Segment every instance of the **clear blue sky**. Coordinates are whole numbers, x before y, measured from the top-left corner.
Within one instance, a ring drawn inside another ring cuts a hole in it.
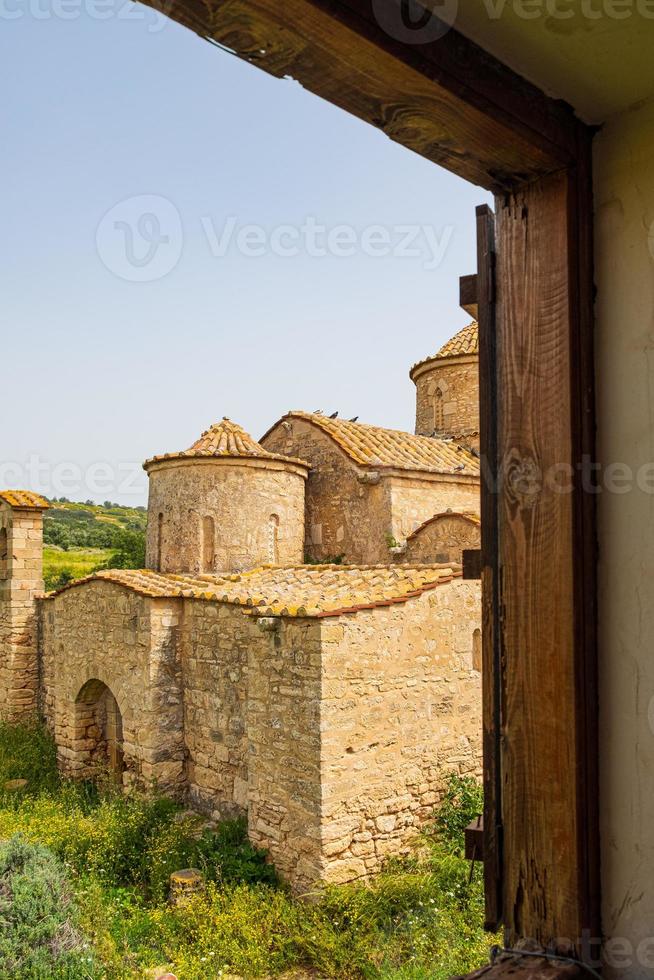
[[[296,82],[273,79],[149,11],[121,0],[3,0],[0,37],[3,149],[1,218],[3,407],[0,434],[0,482],[74,497],[145,503],[147,481],[136,465],[150,454],[186,448],[209,423],[227,414],[258,438],[285,410],[320,408],[395,428],[413,428],[414,389],[407,371],[467,321],[457,304],[458,276],[475,271],[474,206],[489,199],[486,194],[389,141],[383,134],[304,91]],[[411,228],[413,256],[396,254]],[[327,232],[307,231],[307,222],[333,231],[328,247]]]

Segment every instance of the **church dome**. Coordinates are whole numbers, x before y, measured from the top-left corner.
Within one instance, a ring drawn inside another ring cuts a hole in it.
[[[156,464],[175,460],[212,459],[257,459],[282,461],[302,466],[310,467],[305,461],[269,452],[242,427],[228,418],[224,417],[220,422],[215,423],[198,438],[188,449],[173,453],[168,453],[152,457],[143,464],[147,472]]]
[[[416,381],[416,377],[423,372],[426,367],[436,361],[455,357],[472,356],[478,356],[479,351],[478,336],[478,321],[473,321],[460,330],[441,347],[436,354],[432,355],[414,364],[410,371],[411,380]]]
[[[167,573],[210,574],[227,571],[238,572],[268,564],[279,565],[299,564],[303,561],[305,483],[311,466],[304,461],[268,451],[238,424],[226,417],[204,432],[188,449],[152,457],[143,465],[149,476],[149,491],[146,563],[148,568]]]
[[[416,434],[442,437],[456,439],[473,448],[478,449],[479,416],[478,361],[479,351],[478,323],[473,321],[460,330],[441,347],[437,353],[415,364],[410,371],[410,376],[416,387]]]
[[[479,351],[478,334],[478,323],[473,321],[460,330],[449,340],[442,346],[436,355],[436,358],[442,358],[469,355],[478,355]]]

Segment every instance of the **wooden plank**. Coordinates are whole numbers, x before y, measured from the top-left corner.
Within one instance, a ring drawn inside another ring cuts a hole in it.
[[[483,737],[485,927],[494,932],[503,920],[503,848],[501,758],[500,748],[501,726],[501,693],[503,684],[499,624],[500,597],[498,527],[498,417],[496,333],[496,252],[494,215],[486,205],[476,210],[477,232],[477,283],[479,342],[479,386],[480,408],[482,600],[482,701]]]
[[[200,0],[176,0],[166,7],[166,14],[204,37],[210,38],[276,77],[291,76],[311,91],[383,130],[389,137],[476,184],[498,191],[552,171],[571,161],[578,122],[571,111],[538,91],[453,30],[432,44],[403,44],[381,27],[370,0],[286,0],[283,5],[274,0],[219,0],[209,5]],[[161,0],[149,0],[155,8]]]
[[[464,855],[467,860],[477,862],[484,862],[484,835],[483,816],[479,816],[470,823],[465,829],[465,850]]]
[[[464,580],[480,580],[482,571],[482,553],[480,549],[464,549],[462,552],[462,569],[463,567],[462,576]]]
[[[580,913],[597,948],[601,934],[601,911],[599,787],[599,738],[598,729],[599,707],[597,641],[597,571],[598,559],[596,495],[585,491],[577,469],[573,507],[573,548],[576,573],[574,587],[577,712],[576,738],[579,767],[577,774],[578,848],[580,867]],[[574,285],[570,292],[571,432],[573,461],[596,460],[595,429],[594,312],[592,131],[579,129],[575,166],[569,170],[568,254],[571,281]]]
[[[459,303],[460,307],[476,320],[478,319],[477,282],[477,274],[474,275],[462,276],[459,281],[460,287],[460,294]]]
[[[501,642],[503,665],[501,774],[504,835],[504,886],[503,919],[511,937],[528,936],[544,944],[556,937],[578,947],[584,930],[598,925],[588,919],[588,882],[583,837],[580,775],[587,761],[578,731],[586,697],[578,667],[577,578],[585,573],[582,563],[575,569],[575,524],[576,492],[560,492],[561,467],[573,467],[575,460],[572,432],[572,297],[577,289],[569,259],[570,181],[565,171],[525,187],[498,202],[498,236],[503,245],[498,254],[498,389],[500,393],[498,447],[502,478],[499,515]]]
[[[572,963],[545,956],[531,955],[527,952],[521,955],[517,954],[501,954],[497,956],[492,964],[483,967],[467,976],[464,980],[579,980],[584,977],[588,980],[589,974],[585,972],[582,966],[576,963]]]

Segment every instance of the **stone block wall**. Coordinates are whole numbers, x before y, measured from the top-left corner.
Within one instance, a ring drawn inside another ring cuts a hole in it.
[[[346,563],[359,564],[389,563],[392,559],[390,549],[393,539],[401,545],[410,533],[435,514],[448,509],[478,513],[480,505],[479,479],[471,477],[409,473],[398,476],[381,471],[377,473],[362,470],[352,463],[327,435],[308,422],[295,418],[281,421],[264,439],[262,444],[270,451],[303,456],[312,464],[306,488],[306,552],[313,561],[326,561],[342,555]]]
[[[304,552],[304,496],[306,469],[260,459],[193,460],[155,464],[150,469],[146,562],[147,567],[166,573],[202,574],[223,571],[240,571],[266,564],[302,564]]]
[[[378,871],[386,857],[404,852],[422,825],[430,819],[442,792],[446,772],[481,776],[481,675],[474,665],[475,630],[480,629],[480,585],[459,580],[437,588],[410,603],[410,613],[398,606],[359,612],[356,616],[324,621],[322,632],[321,777],[322,789],[321,847],[324,858],[323,879],[334,882],[351,880]]]
[[[406,550],[401,557],[401,561],[409,563],[453,563],[462,564],[462,553],[464,549],[479,549],[481,545],[481,530],[479,522],[460,514],[449,514],[445,513],[437,516],[408,538]]]
[[[264,640],[254,621],[244,615],[240,609],[220,604],[190,601],[186,603],[180,644],[183,674],[184,725],[187,754],[187,775],[190,797],[193,804],[217,819],[246,814],[248,799],[248,734],[247,730],[248,662],[252,652],[264,644]]]
[[[179,600],[148,599],[108,582],[94,581],[41,601],[42,669],[42,711],[57,743],[60,768],[72,775],[86,776],[100,760],[107,733],[102,724],[103,703],[108,690],[117,703],[122,729],[122,770],[118,775],[126,785],[134,783],[146,788],[154,782],[164,791],[178,796],[185,788],[183,713],[180,666],[177,633],[183,607]]]
[[[322,737],[321,714],[322,681],[321,628],[319,620],[274,620],[261,622],[262,644],[251,649],[247,716],[249,751],[248,825],[250,838],[255,844],[268,850],[278,870],[299,892],[312,886],[323,876],[325,860],[321,836],[323,786],[321,756]]]
[[[390,478],[389,491],[392,519],[390,530],[398,544],[402,543],[419,527],[427,520],[436,514],[451,510],[457,512],[480,514],[480,480],[470,477],[459,479],[455,476],[441,476],[437,479],[417,478],[409,480],[402,478]]]
[[[387,855],[402,853],[435,808],[447,771],[479,774],[481,765],[481,680],[475,640],[480,628],[479,585],[455,579],[405,603],[323,618],[258,618],[245,615],[240,607],[206,600],[148,598],[114,583],[96,579],[40,601],[43,666],[43,712],[56,739],[62,768],[73,775],[86,776],[98,762],[120,766],[120,779],[147,787],[153,782],[216,818],[246,814],[250,839],[267,850],[281,873],[301,892],[321,880],[346,881],[378,871]]]
[[[43,514],[36,510],[17,510],[0,501],[0,717],[15,720],[36,713],[38,697],[38,625],[36,611],[36,597],[43,592],[42,560]]]
[[[416,388],[416,434],[431,436],[436,430],[439,434],[459,437],[466,434],[479,432],[479,372],[477,356],[470,355],[431,361],[416,370],[414,377]],[[435,405],[438,389],[441,393],[441,405],[439,410]],[[442,412],[442,422],[438,417]]]
[[[306,551],[309,558],[315,561],[327,561],[343,554],[345,563],[365,564],[388,561],[388,546],[385,539],[391,525],[390,504],[385,483],[368,483],[364,472],[351,462],[327,435],[308,422],[297,418],[281,422],[262,439],[262,443],[269,451],[298,456],[307,460],[312,466],[306,485]]]

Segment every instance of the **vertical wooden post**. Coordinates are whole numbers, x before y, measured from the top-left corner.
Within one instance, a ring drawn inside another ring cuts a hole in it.
[[[580,952],[587,932],[597,930],[596,897],[589,894],[594,877],[588,866],[597,867],[597,814],[590,803],[588,758],[592,751],[595,708],[591,703],[593,663],[584,661],[583,636],[593,625],[580,620],[579,596],[585,569],[579,514],[585,512],[578,466],[583,442],[573,418],[578,409],[575,379],[575,338],[579,329],[579,262],[571,255],[571,224],[581,220],[569,173],[564,171],[524,186],[497,201],[498,268],[497,279],[498,450],[501,485],[498,515],[500,593],[498,600],[502,662],[501,781],[504,851],[503,919],[510,940],[527,937],[548,945],[556,938],[559,945]]]
[[[502,808],[501,757],[500,753],[502,677],[499,625],[500,597],[498,531],[498,455],[497,451],[498,417],[496,348],[496,252],[494,215],[488,206],[477,207],[477,272],[475,289],[476,311],[479,329],[479,363],[480,431],[482,487],[481,498],[482,571],[482,669],[483,703],[485,923],[487,929],[495,931],[503,918]]]

